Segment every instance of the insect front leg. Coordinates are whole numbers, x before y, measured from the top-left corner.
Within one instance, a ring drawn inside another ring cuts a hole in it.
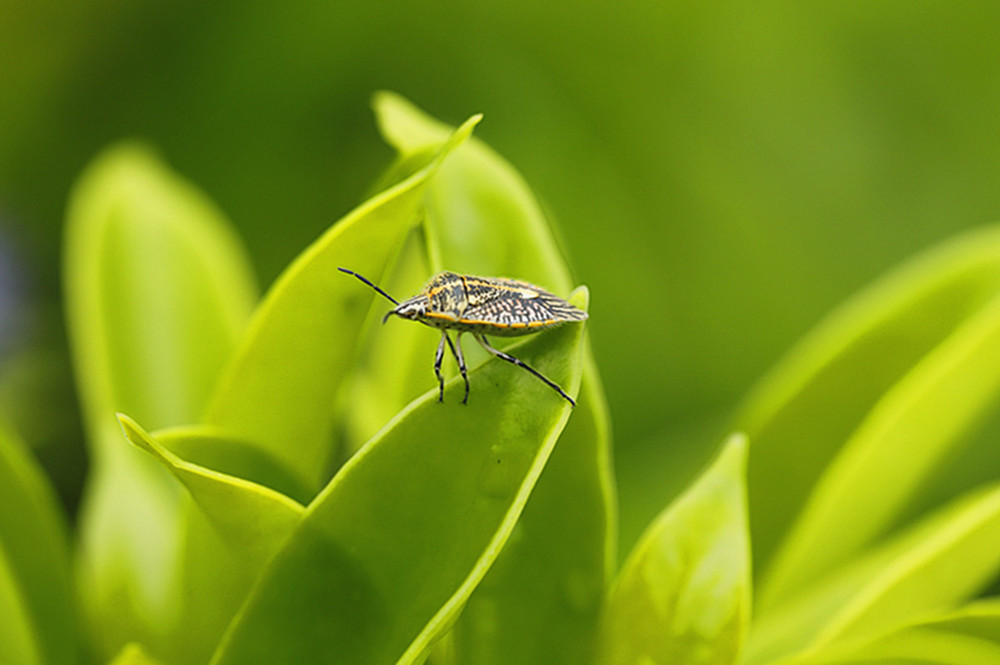
[[[455,357],[465,385],[465,394],[462,403],[467,404],[470,388],[469,380],[467,374],[467,368],[461,346],[461,338],[462,334],[460,331],[457,335],[455,344],[452,344],[451,339],[444,330],[444,336],[452,352]]]
[[[561,396],[567,400],[572,406],[576,406],[575,401],[562,390],[561,387],[516,357],[494,348],[489,344],[484,335],[478,334],[473,334],[477,341],[490,353],[499,358],[511,363],[528,371],[552,388]]]
[[[441,368],[446,340],[450,346],[452,344],[445,331],[442,331],[442,336],[436,351],[434,366],[434,371],[439,383],[439,402],[443,402],[444,380],[441,373]]]

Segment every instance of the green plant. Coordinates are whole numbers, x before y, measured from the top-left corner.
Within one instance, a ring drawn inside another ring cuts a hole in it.
[[[372,197],[336,224],[293,262],[258,304],[243,252],[218,210],[139,146],[113,148],[88,170],[72,196],[66,238],[66,285],[70,331],[94,468],[72,549],[50,489],[12,434],[0,434],[0,663],[62,665],[78,662],[155,663],[538,663],[542,664],[1000,662],[1000,602],[975,599],[1000,569],[1000,484],[971,487],[968,459],[958,457],[957,474],[935,474],[995,402],[1000,383],[1000,233],[992,229],[961,239],[900,270],[844,307],[803,343],[747,401],[715,462],[653,522],[617,572],[615,510],[606,405],[584,326],[571,325],[515,342],[516,353],[578,399],[575,409],[529,374],[476,354],[469,405],[461,405],[462,381],[452,376],[443,406],[429,365],[438,337],[417,325],[379,325],[385,303],[336,268],[348,266],[406,295],[443,267],[462,272],[520,277],[569,295],[573,282],[550,229],[519,174],[470,134],[478,117],[451,131],[391,94],[375,99],[380,128],[400,155]],[[582,286],[568,296],[580,308],[590,304]],[[77,591],[70,584],[69,550],[76,556]],[[84,621],[73,627],[76,602]]]

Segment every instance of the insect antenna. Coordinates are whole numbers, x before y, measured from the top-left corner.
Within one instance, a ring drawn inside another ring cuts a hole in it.
[[[353,271],[342,267],[338,267],[338,270],[347,274],[352,275],[370,287],[393,303],[393,304],[398,306],[399,302],[365,277]]]

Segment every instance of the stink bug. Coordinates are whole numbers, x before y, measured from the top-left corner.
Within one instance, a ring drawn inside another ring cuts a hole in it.
[[[383,316],[383,323],[392,315],[419,322],[443,331],[435,356],[434,371],[439,383],[439,401],[443,401],[444,381],[440,370],[446,343],[456,359],[465,384],[463,404],[467,403],[469,392],[467,369],[461,347],[461,335],[468,332],[492,355],[525,369],[544,382],[575,407],[575,402],[555,383],[522,361],[490,345],[484,335],[521,336],[569,322],[579,322],[588,318],[588,314],[560,298],[534,285],[515,279],[479,277],[448,272],[439,273],[416,295],[401,303],[363,276],[345,268],[338,268],[343,272],[354,276],[393,303],[396,307]],[[455,344],[450,338],[448,330],[457,331]]]

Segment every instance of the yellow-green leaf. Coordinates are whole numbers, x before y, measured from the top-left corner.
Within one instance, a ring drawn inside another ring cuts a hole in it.
[[[823,576],[893,528],[944,459],[962,444],[964,435],[994,407],[1000,394],[1000,229],[993,227],[967,234],[907,264],[847,303],[807,338],[759,389],[738,421],[755,443],[749,470],[755,557],[761,576],[760,607],[768,607]]]
[[[130,641],[139,640],[159,653],[183,644],[169,633],[180,599],[185,519],[177,483],[148,456],[130,447],[121,434],[114,413],[124,410],[154,427],[197,421],[218,373],[246,322],[255,296],[247,260],[222,214],[195,188],[171,172],[147,150],[129,143],[108,150],[95,160],[75,185],[68,208],[64,273],[69,336],[91,452],[92,470],[82,508],[78,577],[92,648],[99,657],[110,658]]]
[[[733,436],[712,466],[650,525],[629,556],[618,577],[607,602],[600,659],[596,662],[606,665],[668,665],[673,663],[730,665],[738,662],[749,626],[750,610],[750,568],[745,481],[747,442],[741,434]]]
[[[1000,484],[966,496],[922,520],[914,526],[838,569],[779,604],[758,613],[749,649],[747,663],[766,663],[777,658],[824,648],[828,645],[850,645],[862,643],[898,626],[967,600],[985,587],[1000,572]]]
[[[860,645],[839,646],[834,645],[781,661],[781,665],[836,665],[914,662],[940,663],[944,665],[983,665],[1000,664],[1000,600],[994,598],[974,602],[955,610],[901,626]]]
[[[218,439],[205,432],[197,430],[182,430],[168,431],[153,437],[127,416],[119,414],[119,420],[126,437],[135,445],[153,456],[187,488],[196,504],[219,531],[224,542],[239,553],[239,558],[254,574],[271,558],[300,519],[304,510],[303,506],[282,493],[242,477],[234,476],[187,461],[173,452],[171,448],[189,448],[199,443],[218,446]]]

